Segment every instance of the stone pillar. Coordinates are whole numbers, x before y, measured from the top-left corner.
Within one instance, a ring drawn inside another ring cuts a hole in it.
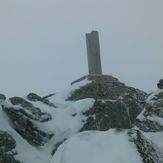
[[[87,52],[88,62],[89,74],[102,74],[101,61],[100,55],[100,51],[99,36],[97,31],[93,31],[90,33],[86,34],[86,38]]]

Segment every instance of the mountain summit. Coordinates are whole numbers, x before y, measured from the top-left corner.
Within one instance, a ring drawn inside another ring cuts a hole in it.
[[[0,163],[84,163],[138,163],[163,163],[163,145],[162,141],[163,137],[163,90],[160,89],[148,95],[148,94],[138,89],[127,86],[112,76],[104,75],[88,75],[72,83],[70,87],[59,93],[55,93],[42,97],[34,93],[31,93],[24,97],[12,97],[8,99],[1,93],[0,98]]]

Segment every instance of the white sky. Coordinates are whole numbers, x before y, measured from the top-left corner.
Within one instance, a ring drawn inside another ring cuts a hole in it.
[[[103,73],[115,76],[121,81],[131,86],[148,91],[156,89],[156,84],[159,79],[163,77],[163,0],[0,0],[0,88],[0,93],[4,93],[8,96],[19,95],[23,95],[32,91],[42,95],[61,90],[65,88],[70,82],[88,73],[87,63],[87,59],[85,38],[85,34],[94,30],[98,30],[100,35],[101,51],[101,56],[103,69]]]

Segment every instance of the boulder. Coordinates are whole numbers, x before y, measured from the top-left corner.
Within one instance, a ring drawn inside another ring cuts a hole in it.
[[[157,82],[157,86],[159,89],[163,89],[163,79],[160,79],[158,83]]]
[[[94,105],[90,110],[83,113],[87,118],[83,127],[80,131],[89,130],[103,130],[101,131],[107,130],[111,128],[131,128],[135,122],[136,118],[144,108],[145,101],[147,94],[144,92],[140,90],[130,87],[127,86],[123,83],[122,83],[117,79],[111,76],[103,75],[90,75],[86,77],[88,78],[86,79],[90,81],[90,83],[80,88],[72,93],[68,100],[72,100],[74,101],[87,98],[94,98],[96,101]]]
[[[0,100],[4,100],[5,101],[6,100],[6,96],[4,94],[0,94]]]
[[[125,103],[122,101],[96,101],[93,107],[88,111],[83,114],[87,117],[87,119],[81,131],[88,130],[98,130],[103,131],[107,130],[111,128],[126,128],[124,129],[130,128],[132,127],[134,123],[139,112],[141,112],[142,108],[140,107],[133,101],[130,103],[131,102]]]
[[[13,97],[9,98],[10,102],[14,105],[20,105],[22,107],[32,107],[33,105],[29,102],[24,99],[25,98],[17,97]]]
[[[15,104],[15,108],[18,108],[16,109],[27,117],[34,120],[41,122],[45,122],[50,120],[52,119],[51,115],[45,112],[41,112],[41,110],[37,107],[36,107],[31,103],[24,99],[20,97],[13,97],[8,100],[11,102],[14,106]]]
[[[40,96],[34,93],[31,93],[27,95],[27,99],[31,101],[41,101],[42,99]]]
[[[27,99],[31,101],[36,101],[34,102],[39,101],[43,103],[48,105],[48,106],[56,108],[56,106],[47,99],[55,94],[51,94],[47,96],[41,97],[38,95],[34,93],[31,93],[27,95]]]
[[[16,142],[11,135],[6,132],[7,131],[1,131],[0,129],[0,163],[20,163],[20,161],[16,160],[14,157],[16,154],[15,150],[16,146]]]

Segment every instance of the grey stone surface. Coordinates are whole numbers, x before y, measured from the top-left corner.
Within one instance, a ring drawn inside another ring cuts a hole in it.
[[[159,89],[163,89],[163,79],[160,79],[157,85],[157,86]]]
[[[87,98],[91,98],[95,99],[95,102],[93,107],[87,111],[83,113],[87,118],[87,119],[84,123],[84,125],[81,130],[81,131],[92,130],[100,130],[104,131],[109,129],[112,128],[131,128],[135,122],[137,117],[141,112],[144,108],[146,97],[146,93],[140,90],[130,87],[127,86],[123,83],[122,83],[117,79],[111,76],[105,75],[89,75],[86,79],[92,82],[90,82],[90,83],[81,87],[77,90],[74,91],[68,99],[69,100],[75,101]]]
[[[47,99],[55,94],[50,94],[46,96],[42,97],[34,93],[29,93],[27,96],[27,98],[28,100],[36,102],[39,101],[45,104],[46,104],[51,107],[56,108],[56,106]]]
[[[91,33],[87,33],[86,36],[87,52],[88,62],[89,74],[102,74],[101,61],[100,55],[100,51],[99,36],[97,31],[92,31]]]

